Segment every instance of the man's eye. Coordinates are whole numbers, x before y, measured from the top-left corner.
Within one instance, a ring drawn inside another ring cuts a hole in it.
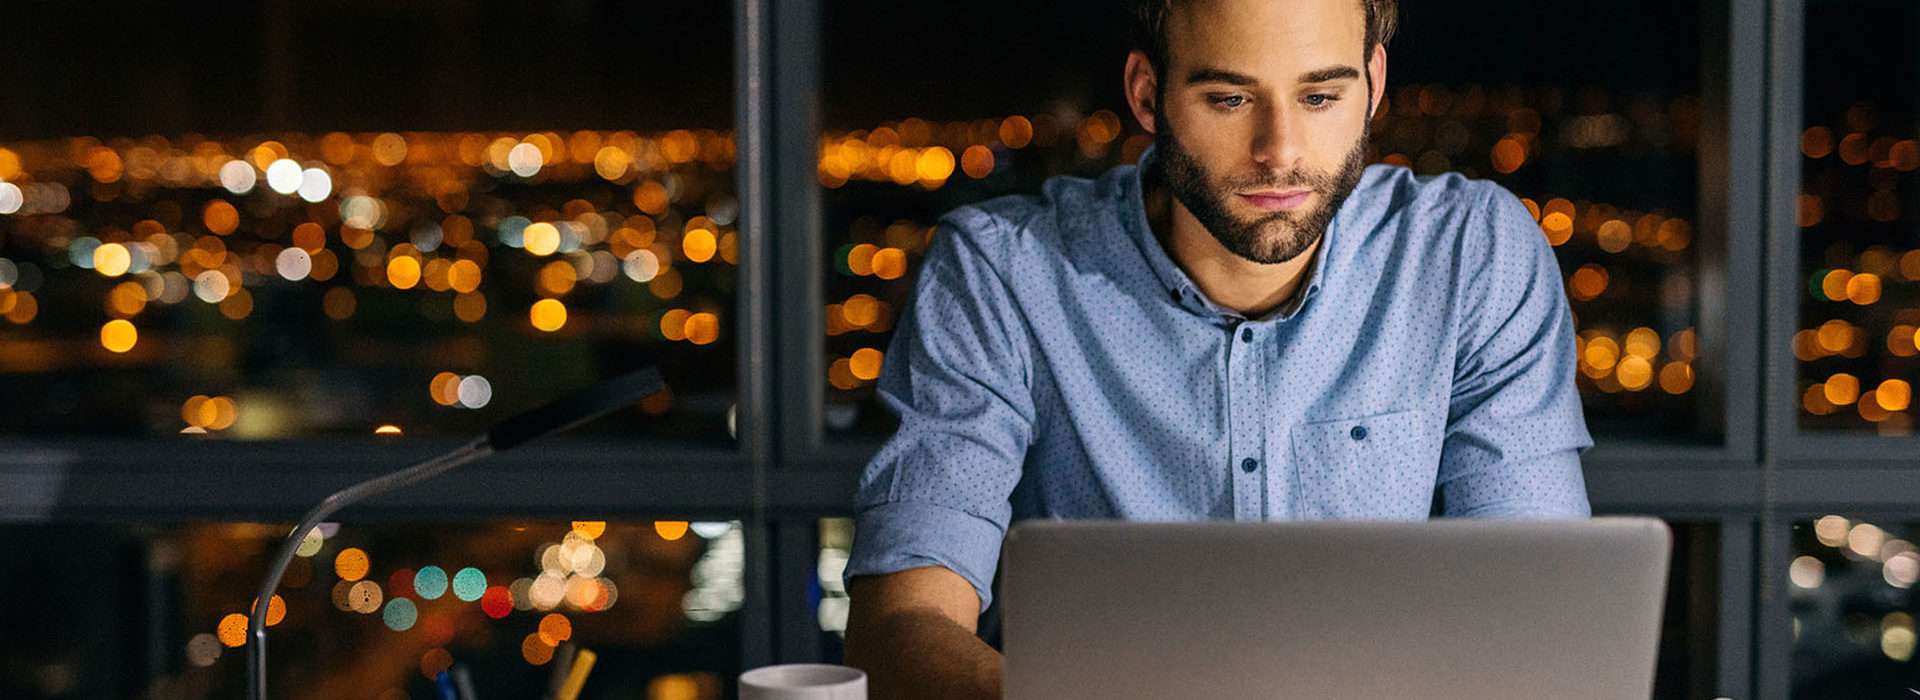
[[[1232,108],[1236,108],[1244,104],[1246,97],[1237,95],[1228,95],[1230,96],[1217,97],[1213,100],[1216,105]]]
[[[1334,96],[1323,94],[1312,94],[1305,98],[1306,103],[1312,107],[1323,107],[1337,100]]]

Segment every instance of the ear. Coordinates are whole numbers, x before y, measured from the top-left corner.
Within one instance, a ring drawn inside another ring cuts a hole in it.
[[[1367,120],[1372,121],[1383,100],[1387,73],[1387,56],[1384,45],[1376,45],[1367,65],[1371,84],[1370,109]]]
[[[1134,50],[1128,56],[1124,71],[1124,89],[1132,114],[1147,133],[1157,133],[1156,102],[1158,95],[1158,79],[1151,63],[1142,51]]]

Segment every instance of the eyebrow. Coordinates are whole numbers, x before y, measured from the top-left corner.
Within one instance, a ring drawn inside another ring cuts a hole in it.
[[[1206,67],[1192,69],[1186,76],[1188,83],[1192,84],[1217,82],[1240,86],[1250,86],[1258,84],[1258,80],[1250,75],[1222,69]],[[1361,72],[1353,66],[1340,65],[1310,71],[1299,76],[1299,84],[1312,84],[1330,82],[1338,80],[1352,80],[1361,78]]]
[[[1187,83],[1201,83],[1218,82],[1241,86],[1250,86],[1259,83],[1256,79],[1249,75],[1221,69],[1205,67],[1192,69],[1187,76]]]
[[[1357,68],[1343,65],[1330,67],[1304,73],[1300,78],[1299,82],[1305,84],[1321,83],[1344,79],[1349,80],[1360,78],[1361,74]]]

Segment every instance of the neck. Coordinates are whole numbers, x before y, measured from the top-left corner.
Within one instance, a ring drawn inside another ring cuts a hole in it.
[[[1149,177],[1143,183],[1148,221],[1156,238],[1170,257],[1214,303],[1248,318],[1263,316],[1291,300],[1302,285],[1310,265],[1317,255],[1324,236],[1293,259],[1281,263],[1265,264],[1246,259],[1226,249],[1156,177]]]

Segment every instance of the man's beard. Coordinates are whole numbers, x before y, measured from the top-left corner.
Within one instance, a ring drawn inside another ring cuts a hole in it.
[[[1272,264],[1290,261],[1322,239],[1338,209],[1355,189],[1364,172],[1366,151],[1370,129],[1363,125],[1363,131],[1337,172],[1269,171],[1223,178],[1216,187],[1214,177],[1189,153],[1182,148],[1164,112],[1160,110],[1154,142],[1165,184],[1190,213],[1230,252],[1256,263]],[[1279,210],[1251,220],[1238,219],[1228,212],[1228,199],[1240,191],[1305,187],[1323,196],[1321,204],[1311,211]]]

